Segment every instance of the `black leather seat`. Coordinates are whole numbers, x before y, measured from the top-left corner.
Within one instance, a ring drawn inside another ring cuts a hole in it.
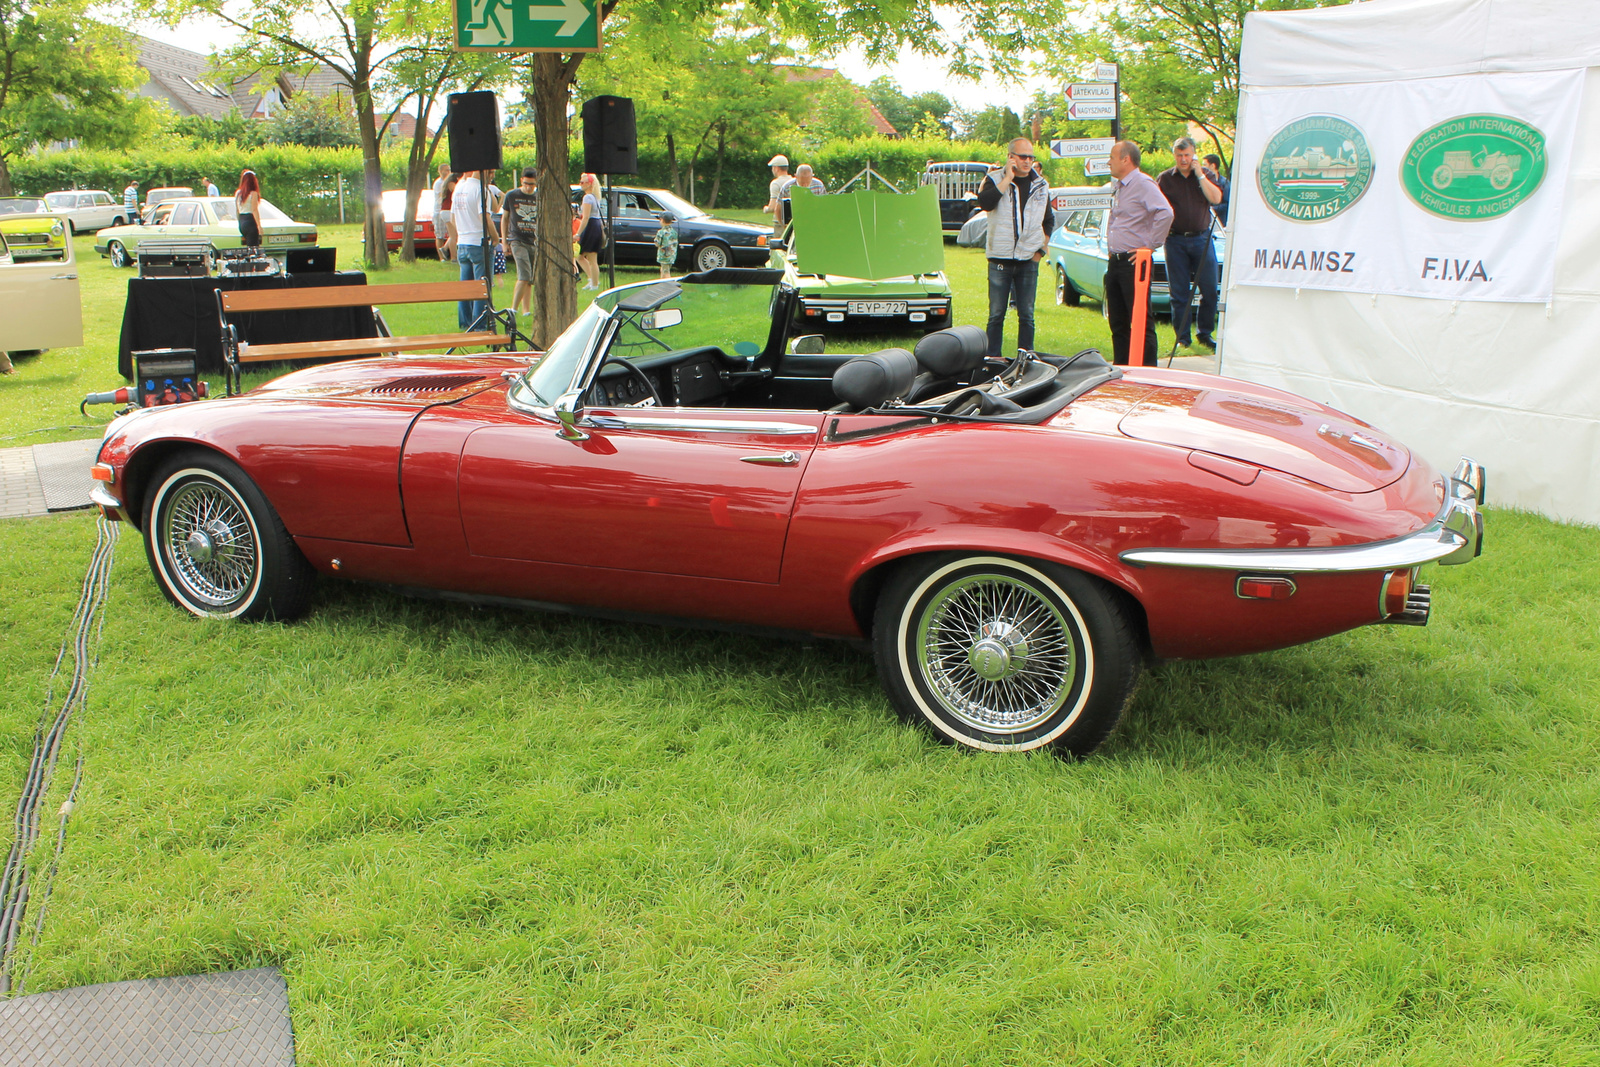
[[[959,385],[969,383],[973,372],[983,365],[987,347],[987,333],[975,325],[963,325],[926,334],[917,344],[914,353],[921,372],[911,390],[910,401],[915,402],[927,397],[944,393]]]
[[[918,363],[912,352],[897,347],[855,357],[842,364],[832,375],[833,394],[841,401],[841,410],[860,410],[879,406],[905,397],[910,391],[917,377]]]

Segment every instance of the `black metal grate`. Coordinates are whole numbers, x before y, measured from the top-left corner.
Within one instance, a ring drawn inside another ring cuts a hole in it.
[[[375,394],[421,393],[428,392],[445,392],[455,390],[482,380],[482,375],[427,375],[400,378],[372,387],[369,392]]]
[[[110,983],[0,1000],[0,1067],[155,1067],[294,1067],[294,1049],[284,977],[275,967],[247,971]]]

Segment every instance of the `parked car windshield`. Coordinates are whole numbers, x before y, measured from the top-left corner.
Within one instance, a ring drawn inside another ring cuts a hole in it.
[[[52,209],[71,209],[76,207],[76,193],[53,193],[47,195],[45,199]]]
[[[237,221],[236,203],[233,198],[207,198],[217,221]],[[293,223],[292,219],[263,198],[258,204],[258,218],[260,222]]]
[[[43,212],[47,210],[44,201],[31,198],[0,198],[0,214],[13,214]]]
[[[680,218],[696,218],[706,216],[706,212],[690,202],[670,192],[663,190],[651,190],[650,195],[660,202],[662,206]]]
[[[402,189],[383,192],[381,200],[381,207],[385,221],[401,221],[405,218],[406,191]],[[428,219],[434,214],[432,188],[426,188],[419,191],[417,219]]]

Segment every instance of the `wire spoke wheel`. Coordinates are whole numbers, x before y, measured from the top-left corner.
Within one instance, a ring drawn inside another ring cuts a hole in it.
[[[1032,729],[1058,709],[1068,696],[1077,659],[1063,614],[1031,587],[1009,576],[977,575],[952,584],[931,600],[918,622],[919,665],[926,682],[953,714],[980,730],[1007,732]]]
[[[216,608],[225,608],[245,593],[254,582],[261,563],[254,529],[237,497],[209,479],[188,481],[171,494],[161,517],[160,535],[162,548],[172,562],[175,576],[194,599]]]
[[[172,457],[151,477],[142,512],[147,555],[152,571],[167,598],[190,613],[201,617],[246,619],[293,618],[306,609],[313,572],[269,501],[236,463],[218,454],[190,451]]]
[[[874,618],[874,650],[886,692],[903,717],[929,727],[939,739],[987,751],[1015,752],[1050,746],[1074,756],[1091,752],[1115,726],[1136,682],[1141,664],[1138,641],[1121,596],[1097,579],[1052,563],[988,554],[942,553],[907,561],[885,582]]]

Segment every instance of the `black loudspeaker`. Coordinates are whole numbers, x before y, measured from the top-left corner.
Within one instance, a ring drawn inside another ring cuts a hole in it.
[[[638,170],[636,130],[633,99],[611,96],[598,96],[585,102],[582,109],[584,145],[584,170],[597,175],[636,174]]]
[[[287,253],[286,260],[287,272],[292,274],[303,273],[332,272],[336,270],[337,247],[318,247],[306,249],[292,249]]]
[[[502,165],[500,127],[496,94],[489,90],[450,94],[448,110],[449,163],[451,170],[458,173],[479,170],[498,170]]]

